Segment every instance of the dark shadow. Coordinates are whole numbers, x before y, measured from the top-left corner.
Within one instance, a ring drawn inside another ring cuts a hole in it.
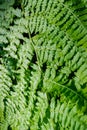
[[[9,125],[7,129],[8,130],[12,130],[11,126]]]

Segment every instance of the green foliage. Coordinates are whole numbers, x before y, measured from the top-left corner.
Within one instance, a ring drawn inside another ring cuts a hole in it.
[[[16,1],[14,0],[5,0],[4,2],[0,1],[0,130],[87,130],[87,1],[85,0],[20,0]]]

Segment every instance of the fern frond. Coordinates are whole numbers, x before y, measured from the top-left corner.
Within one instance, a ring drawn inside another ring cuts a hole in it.
[[[46,110],[48,106],[47,97],[45,93],[42,93],[38,92],[38,97],[37,98],[38,102],[37,100],[35,109],[34,114],[31,120],[31,125],[30,129],[33,130],[34,129],[39,130],[40,128],[39,124],[40,125],[42,123],[43,123],[44,118],[46,114]]]
[[[87,65],[87,8],[85,0],[77,0],[79,1],[71,0],[21,0],[17,1],[13,0],[10,1],[6,0],[1,2],[0,9],[0,130],[6,130],[10,129],[15,130],[61,130],[86,130],[87,128]]]
[[[58,103],[56,108],[55,109],[55,115],[56,119],[55,117],[56,121],[59,119],[59,122],[63,122],[61,124],[61,128],[62,126],[64,130],[65,127],[65,129],[69,128],[67,129],[76,129],[74,130],[80,129],[84,129],[85,130],[86,127],[87,129],[87,124],[84,120],[83,122],[82,119],[85,118],[85,121],[87,117],[84,117],[83,113],[79,113],[81,112],[77,113],[77,109],[76,105],[72,106],[71,104],[64,103],[66,104],[62,103],[64,104]],[[68,118],[67,116],[68,114]]]

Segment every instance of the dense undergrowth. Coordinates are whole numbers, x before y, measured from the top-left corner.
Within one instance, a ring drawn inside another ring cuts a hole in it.
[[[0,130],[87,130],[87,1],[85,0],[20,0],[16,1],[12,0],[5,0],[0,2]]]

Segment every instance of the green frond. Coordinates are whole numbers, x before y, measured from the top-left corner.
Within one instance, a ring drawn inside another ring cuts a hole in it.
[[[84,128],[82,129],[86,130],[84,129],[87,128],[87,123],[85,121],[87,118],[87,116],[85,117],[82,115],[84,114],[79,111],[77,114],[77,110],[78,112],[76,105],[72,106],[71,103],[67,104],[68,103],[62,103],[62,104],[58,102],[57,105],[57,107],[55,109],[55,117],[56,121],[61,122],[61,128],[62,126],[64,130],[64,128],[67,129],[67,128],[71,130],[75,129],[75,130]],[[86,119],[84,121],[82,120],[84,118]]]
[[[17,0],[19,1],[11,0],[1,0],[0,3],[0,130],[87,130],[87,0],[79,0],[78,1],[72,0]]]

